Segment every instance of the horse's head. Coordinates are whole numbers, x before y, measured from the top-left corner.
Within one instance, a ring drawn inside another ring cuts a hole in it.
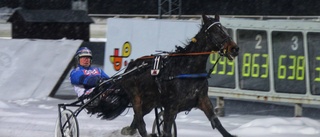
[[[215,18],[207,17],[206,15],[202,15],[203,24],[202,28],[206,36],[207,46],[208,49],[209,47],[209,50],[219,51],[220,54],[227,57],[229,60],[233,60],[238,54],[239,48],[237,45],[229,35],[226,28],[219,22],[220,20],[219,15],[215,15]]]

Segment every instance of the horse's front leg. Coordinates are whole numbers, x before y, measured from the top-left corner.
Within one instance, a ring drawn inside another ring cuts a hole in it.
[[[177,113],[176,111],[173,111],[178,109],[165,109],[164,112],[163,118],[164,122],[163,131],[163,137],[172,137],[172,127],[176,117]]]
[[[224,136],[222,137],[236,137],[232,135],[222,126],[222,125],[220,121],[214,112],[212,103],[211,102],[208,96],[204,96],[206,97],[203,97],[199,99],[199,103],[198,108],[202,110],[210,121],[211,123],[212,129],[217,128],[219,132]]]

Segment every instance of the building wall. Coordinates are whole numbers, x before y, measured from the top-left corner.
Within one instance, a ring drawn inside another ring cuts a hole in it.
[[[55,23],[36,23],[18,22],[14,22],[12,26],[12,38],[26,38],[47,39],[60,39],[64,38],[69,39],[80,39],[85,41],[89,41],[90,34],[89,33],[89,24],[69,24],[61,23],[63,24]]]

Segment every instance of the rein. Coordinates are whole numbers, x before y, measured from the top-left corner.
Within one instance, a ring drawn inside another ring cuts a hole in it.
[[[214,54],[218,52],[213,51],[211,52],[198,52],[184,53],[173,53],[166,55],[169,56],[192,56],[201,55]],[[148,56],[144,56],[137,59],[137,60],[142,59],[147,59],[154,58],[155,55],[152,55]]]

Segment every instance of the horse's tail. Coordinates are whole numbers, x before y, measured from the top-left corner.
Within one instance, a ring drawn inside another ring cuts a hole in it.
[[[130,101],[128,96],[126,92],[119,86],[112,86],[111,90],[108,85],[102,85],[102,87],[99,87],[99,91],[101,92],[105,92],[98,98],[97,99],[99,100],[98,105],[90,109],[90,105],[87,110],[88,110],[88,113],[95,114],[102,119],[112,120],[119,116],[123,111],[127,109]]]

